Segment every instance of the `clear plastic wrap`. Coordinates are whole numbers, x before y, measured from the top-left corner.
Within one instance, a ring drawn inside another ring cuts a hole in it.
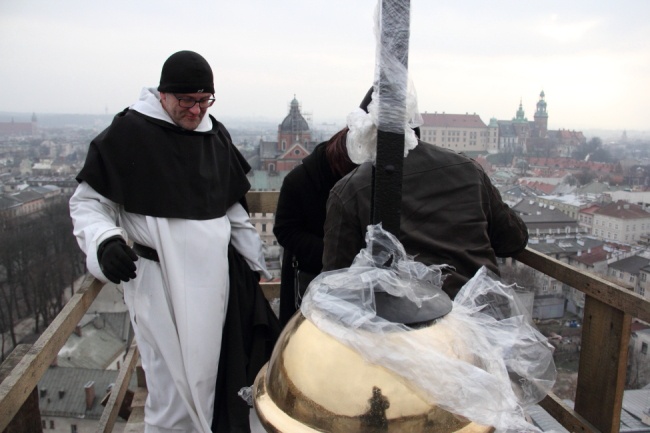
[[[405,135],[404,157],[419,144],[413,128],[420,126],[423,122],[418,109],[415,89],[408,75],[407,65],[409,25],[410,18],[407,12],[407,1],[383,2],[379,0],[376,8],[375,19],[376,54],[375,74],[373,86],[372,100],[368,107],[368,113],[360,109],[351,112],[347,118],[348,133],[347,138],[348,153],[352,161],[358,164],[369,161],[374,163],[376,157],[377,130]],[[380,92],[380,86],[390,91]]]
[[[414,392],[431,404],[480,424],[492,426],[501,432],[537,432],[541,431],[525,420],[525,408],[540,401],[552,388],[556,374],[551,345],[528,321],[512,286],[506,286],[482,268],[461,290],[453,302],[451,312],[424,328],[415,329],[400,323],[393,323],[377,315],[375,305],[375,290],[383,290],[397,297],[408,297],[416,302],[424,302],[426,296],[413,289],[422,281],[442,287],[445,266],[426,266],[411,259],[395,237],[378,226],[368,226],[367,248],[361,251],[350,268],[320,274],[310,285],[301,305],[301,313],[321,330],[357,352],[368,362],[385,367]]]

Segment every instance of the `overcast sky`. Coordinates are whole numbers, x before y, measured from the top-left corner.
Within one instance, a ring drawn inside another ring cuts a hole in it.
[[[210,112],[217,117],[253,116],[281,122],[294,95],[315,122],[343,122],[347,114],[356,107],[373,81],[375,58],[374,11],[378,0],[0,0],[0,111],[48,113],[114,113],[135,102],[142,86],[157,86],[163,61],[174,52],[186,49],[200,52],[211,64],[215,75],[216,103]],[[411,0],[409,72],[416,89],[420,112],[477,113],[486,124],[491,118],[512,119],[521,101],[528,120],[532,120],[540,92],[545,91],[551,129],[603,129],[650,130],[650,0],[595,1],[591,0],[500,1],[468,0],[449,1]]]

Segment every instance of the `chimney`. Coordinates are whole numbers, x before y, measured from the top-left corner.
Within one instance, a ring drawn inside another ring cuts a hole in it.
[[[88,381],[84,386],[86,402],[86,410],[91,410],[94,403],[95,398],[95,394],[94,381]]]

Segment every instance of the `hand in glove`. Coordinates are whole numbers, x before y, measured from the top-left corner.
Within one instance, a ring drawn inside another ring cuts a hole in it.
[[[107,239],[100,244],[97,253],[100,267],[105,276],[113,283],[118,284],[122,281],[126,282],[136,277],[136,266],[134,263],[138,258],[134,252],[119,235]]]

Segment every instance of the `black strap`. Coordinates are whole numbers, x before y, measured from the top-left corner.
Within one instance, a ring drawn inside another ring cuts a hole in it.
[[[160,261],[156,250],[147,246],[142,245],[134,242],[133,247],[134,252],[139,256],[146,259],[158,262]]]

